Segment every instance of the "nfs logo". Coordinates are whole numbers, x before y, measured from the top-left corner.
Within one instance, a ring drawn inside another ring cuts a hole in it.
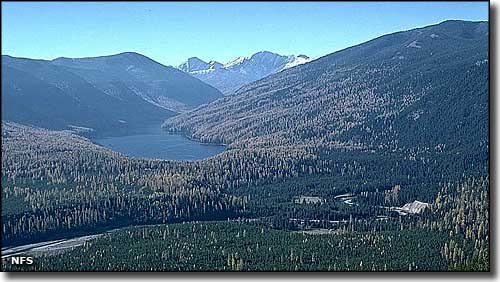
[[[16,265],[25,265],[25,264],[29,265],[33,264],[33,257],[26,257],[23,256],[19,257],[11,257],[11,264]]]

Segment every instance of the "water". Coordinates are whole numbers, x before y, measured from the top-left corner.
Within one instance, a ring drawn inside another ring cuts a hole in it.
[[[159,124],[155,124],[142,129],[137,133],[123,136],[98,138],[93,140],[96,143],[113,150],[121,153],[130,157],[159,159],[170,160],[198,160],[210,157],[220,153],[225,150],[226,146],[222,145],[206,144],[191,140],[182,135],[169,133],[162,130]]]

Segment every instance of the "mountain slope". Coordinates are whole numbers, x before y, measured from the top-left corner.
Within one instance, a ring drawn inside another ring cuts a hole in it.
[[[309,62],[310,58],[304,55],[294,56],[283,56],[271,52],[263,51],[255,54],[250,57],[240,57],[223,65],[221,63],[214,61],[207,63],[198,58],[194,57],[189,59],[178,67],[182,71],[186,72],[215,87],[226,95],[232,94],[243,85],[250,83],[269,75],[295,66]]]
[[[186,75],[182,72],[172,67],[162,65],[142,55],[128,52],[116,55],[90,58],[71,59],[65,58],[59,58],[52,61],[55,65],[67,67],[69,71],[73,72],[84,78],[91,83],[104,92],[112,95],[117,92],[115,87],[111,84],[115,81],[119,81],[132,91],[144,99],[158,106],[175,111],[180,111],[196,107],[201,104],[207,103],[221,97],[221,93],[217,90],[196,79]]]
[[[114,56],[79,59],[57,59],[53,61],[37,60],[2,56],[2,119],[54,129],[64,129],[80,127],[90,128],[96,134],[124,132],[151,122],[160,122],[166,118],[175,114],[170,108],[179,110],[194,107],[220,97],[221,93],[212,87],[173,68],[163,66],[141,55],[127,53]]]
[[[182,131],[195,138],[206,141],[230,143],[234,147],[275,146],[304,144],[308,145],[321,143],[389,150],[440,150],[456,148],[488,148],[488,22],[447,21],[437,25],[386,35],[356,46],[339,51],[303,65],[274,74],[239,89],[236,94],[201,107],[192,112],[168,119],[164,124],[165,128],[174,131]]]

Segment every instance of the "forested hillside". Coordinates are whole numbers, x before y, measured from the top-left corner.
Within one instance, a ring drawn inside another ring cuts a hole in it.
[[[169,119],[163,124],[167,130],[181,131],[197,139],[205,141],[230,143],[234,147],[253,147],[327,143],[340,143],[365,147],[376,150],[450,150],[454,148],[468,149],[472,147],[484,150],[487,146],[488,126],[488,26],[485,22],[448,21],[437,25],[386,35],[362,44],[328,55],[309,63],[275,74],[244,87],[234,95],[201,107],[193,111]]]

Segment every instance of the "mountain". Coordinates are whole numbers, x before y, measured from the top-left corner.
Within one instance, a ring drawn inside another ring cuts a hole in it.
[[[179,69],[188,72],[198,71],[207,69],[211,66],[209,64],[196,57],[191,57],[193,58],[189,58],[188,61],[187,61],[179,66]]]
[[[267,76],[292,67],[309,62],[311,59],[305,55],[293,56],[284,56],[270,52],[265,51],[254,54],[250,57],[240,57],[225,64],[214,61],[207,63],[196,57],[191,58],[186,62],[178,66],[179,69],[190,74],[199,79],[213,86],[221,91],[224,95],[228,95],[232,94],[242,86],[260,79]]]
[[[160,107],[175,111],[181,111],[193,108],[202,104],[207,103],[221,97],[220,92],[213,88],[198,80],[188,76],[173,67],[163,65],[139,54],[130,52],[116,55],[90,58],[71,59],[67,58],[59,58],[52,61],[53,64],[66,67],[71,71],[82,77],[104,92],[110,95],[119,92],[112,84],[115,81],[120,81],[129,89],[145,100]]]
[[[54,129],[78,128],[96,133],[113,132],[128,130],[146,123],[159,122],[179,111],[190,109],[223,96],[218,90],[174,68],[164,66],[144,56],[134,53],[123,53],[116,55],[101,57],[75,59],[59,58],[52,61],[2,56],[2,119]]]
[[[421,152],[425,151],[480,150],[487,159],[488,141],[488,22],[446,21],[439,24],[391,34],[336,52],[313,61],[269,76],[240,88],[236,93],[187,113],[166,120],[163,126],[172,131],[180,131],[202,141],[230,143],[231,147],[256,147],[297,145],[328,145],[372,150]]]

